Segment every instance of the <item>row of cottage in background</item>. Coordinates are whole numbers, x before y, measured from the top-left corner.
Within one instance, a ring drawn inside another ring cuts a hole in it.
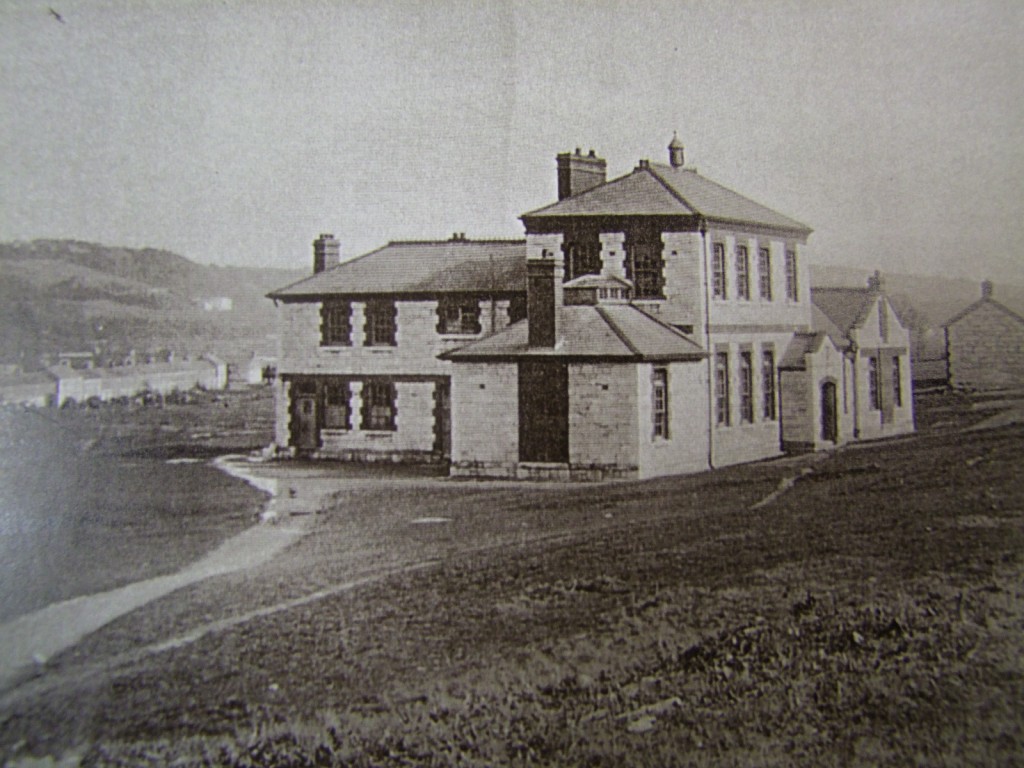
[[[696,471],[775,456],[785,450],[809,450],[912,432],[914,425],[909,333],[893,309],[878,273],[863,288],[812,288],[803,248],[812,229],[705,178],[685,164],[682,144],[673,138],[667,165],[641,160],[630,174],[606,181],[606,163],[592,151],[557,156],[558,202],[522,215],[526,240],[476,241],[458,233],[447,241],[397,242],[339,264],[340,243],[329,234],[314,241],[314,275],[270,294],[280,314],[282,344],[276,382],[276,446],[285,452],[331,459],[445,461],[454,476],[581,479],[636,478]]]
[[[40,407],[101,402],[144,396],[162,396],[196,389],[221,390],[228,386],[228,364],[208,353],[197,357],[176,358],[173,353],[139,356],[133,352],[118,358],[100,356],[93,352],[59,353],[54,361],[37,371],[24,373],[13,367],[0,372],[0,396],[5,403],[15,403]]]

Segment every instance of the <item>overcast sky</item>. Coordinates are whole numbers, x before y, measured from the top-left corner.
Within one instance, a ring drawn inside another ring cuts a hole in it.
[[[554,154],[580,147],[607,158],[610,178],[629,172],[641,157],[664,162],[674,129],[701,173],[814,228],[809,251],[816,262],[1024,283],[1024,2],[1000,2],[609,2],[477,1],[473,2],[162,0],[3,0],[0,4],[0,57],[2,62],[0,240],[52,237],[167,248],[201,262],[311,268],[311,241],[321,231],[335,232],[349,257],[395,239],[523,236],[519,215],[556,199]]]

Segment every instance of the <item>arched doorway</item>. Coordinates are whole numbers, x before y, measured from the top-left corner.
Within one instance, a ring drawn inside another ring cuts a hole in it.
[[[822,383],[821,388],[821,439],[835,443],[838,439],[837,387],[834,381],[829,380]]]

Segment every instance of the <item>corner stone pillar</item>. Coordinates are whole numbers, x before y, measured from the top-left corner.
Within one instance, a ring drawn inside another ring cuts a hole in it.
[[[363,381],[352,381],[350,384],[350,403],[351,431],[357,431],[362,430],[362,421],[363,399],[362,397]]]

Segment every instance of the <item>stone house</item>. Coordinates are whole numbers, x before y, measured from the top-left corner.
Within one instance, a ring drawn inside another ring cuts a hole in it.
[[[1006,389],[1024,386],[1024,317],[993,298],[994,288],[991,281],[983,281],[981,298],[948,320],[943,326],[945,335],[948,381],[951,386],[967,389],[984,390]]]
[[[558,201],[522,216],[526,241],[470,241],[458,234],[449,241],[395,242],[349,262],[338,263],[339,242],[324,234],[314,244],[314,275],[271,294],[282,320],[275,441],[279,449],[318,457],[447,461],[452,475],[575,479],[636,478],[690,472],[777,456],[785,443],[817,449],[853,438],[889,435],[911,410],[908,347],[891,306],[841,327],[814,308],[804,250],[811,229],[704,177],[685,164],[683,146],[673,138],[666,165],[643,160],[627,175],[607,180],[605,159],[578,151],[556,157]],[[822,433],[821,388],[829,378],[836,398],[832,429]],[[878,391],[879,381],[896,367],[902,401]],[[877,350],[875,357],[849,361],[859,343]],[[847,416],[839,419],[838,392],[862,392],[845,403]],[[879,416],[856,410],[878,397]],[[873,365],[874,386],[863,372]]]
[[[873,439],[911,432],[914,428],[909,330],[905,328],[885,293],[881,275],[876,272],[865,288],[811,288],[813,332],[797,334],[779,366],[784,448],[788,450],[816,449],[859,439]]]
[[[277,361],[275,442],[280,449],[314,457],[369,460],[446,461],[450,453],[450,364],[438,355],[501,329],[525,315],[525,242],[521,240],[471,240],[458,232],[448,241],[397,241],[350,261],[339,263],[340,243],[328,233],[314,241],[314,275],[270,294],[278,308],[282,342]]]

